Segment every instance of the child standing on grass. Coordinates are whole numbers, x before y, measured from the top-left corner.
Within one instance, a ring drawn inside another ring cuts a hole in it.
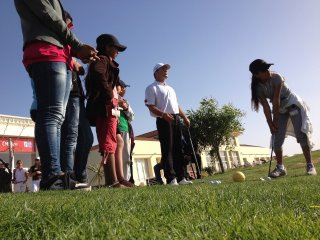
[[[87,112],[89,121],[92,126],[96,126],[96,131],[99,144],[99,151],[102,156],[102,163],[104,168],[105,184],[108,187],[126,187],[119,182],[116,170],[115,153],[117,146],[116,132],[119,113],[118,108],[118,95],[116,89],[116,85],[119,80],[119,65],[115,60],[118,54],[126,50],[126,46],[120,44],[117,38],[110,34],[102,34],[96,39],[98,54],[101,59],[90,64],[87,76],[85,80],[88,100],[87,105]]]
[[[126,99],[123,98],[126,92],[127,87],[131,87],[124,82],[125,81],[119,80],[118,84],[117,85],[117,89],[119,97],[118,102],[119,100],[120,114],[118,126],[118,131],[123,141],[123,150],[119,153],[120,157],[120,161],[122,158],[123,168],[123,172],[124,178],[125,180],[129,180],[131,176],[130,169],[130,154],[131,146],[129,132],[130,124],[134,118],[134,113],[129,103]]]
[[[256,59],[250,64],[249,69],[252,74],[251,90],[252,94],[251,101],[254,110],[258,111],[260,103],[262,105],[264,113],[272,135],[274,135],[274,149],[277,161],[277,167],[270,173],[270,177],[274,178],[287,175],[287,171],[283,164],[283,152],[282,147],[286,135],[290,135],[296,137],[298,143],[300,143],[306,162],[306,169],[307,175],[316,175],[317,173],[315,168],[312,162],[311,155],[312,142],[311,141],[312,127],[309,117],[308,108],[302,99],[288,88],[282,76],[275,72],[268,70],[272,64],[268,63],[261,59]],[[268,99],[272,104],[272,112],[268,101]]]

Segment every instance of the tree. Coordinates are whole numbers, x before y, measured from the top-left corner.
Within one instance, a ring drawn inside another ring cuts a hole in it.
[[[193,138],[197,139],[199,145],[201,149],[210,149],[209,153],[212,158],[218,158],[221,170],[224,174],[224,168],[219,151],[219,147],[223,145],[227,147],[233,146],[231,141],[234,133],[240,132],[244,130],[241,122],[241,118],[246,114],[231,104],[223,105],[220,109],[217,102],[214,98],[205,98],[201,100],[199,110],[188,110],[187,113],[191,123],[190,131]]]

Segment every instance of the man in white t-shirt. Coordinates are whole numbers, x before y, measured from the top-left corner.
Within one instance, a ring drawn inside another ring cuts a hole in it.
[[[164,174],[168,184],[173,185],[180,185],[191,184],[192,182],[186,179],[186,166],[184,159],[182,148],[182,135],[180,117],[182,118],[186,127],[190,127],[190,121],[180,107],[177,100],[176,94],[173,88],[168,85],[166,81],[168,77],[168,71],[170,68],[170,64],[158,63],[153,69],[155,81],[146,88],[145,95],[145,103],[149,110],[151,115],[156,118],[156,123],[161,147],[162,159],[162,164],[164,168]]]
[[[28,175],[27,170],[23,168],[23,164],[21,160],[17,160],[16,164],[16,168],[13,171],[13,178],[14,188],[14,192],[25,192],[26,190],[26,183],[28,179]]]

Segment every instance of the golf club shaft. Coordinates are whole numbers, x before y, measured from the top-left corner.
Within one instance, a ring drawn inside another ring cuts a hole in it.
[[[198,175],[201,177],[200,172],[200,170],[197,157],[196,156],[196,155],[193,144],[189,128],[187,128],[188,133],[190,141],[190,143],[192,150],[196,166],[197,174]]]
[[[270,176],[271,170],[271,164],[273,156],[274,146],[274,135],[272,135],[271,138],[271,152],[270,156],[269,167],[268,176]]]

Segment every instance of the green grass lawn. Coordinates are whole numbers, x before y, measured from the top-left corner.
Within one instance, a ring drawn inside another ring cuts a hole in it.
[[[232,171],[195,181],[192,186],[181,186],[177,187],[165,186],[137,187],[133,189],[99,189],[89,192],[67,191],[51,191],[36,193],[12,194],[0,194],[0,239],[320,239],[320,176],[305,176],[305,164],[302,156],[298,155],[284,160],[289,174],[285,177],[270,181],[261,181],[259,178],[267,175],[269,163],[250,168],[241,168],[247,179],[242,183],[232,183]],[[315,151],[313,156],[320,174],[320,151]],[[221,180],[222,184],[210,184],[210,180]]]

